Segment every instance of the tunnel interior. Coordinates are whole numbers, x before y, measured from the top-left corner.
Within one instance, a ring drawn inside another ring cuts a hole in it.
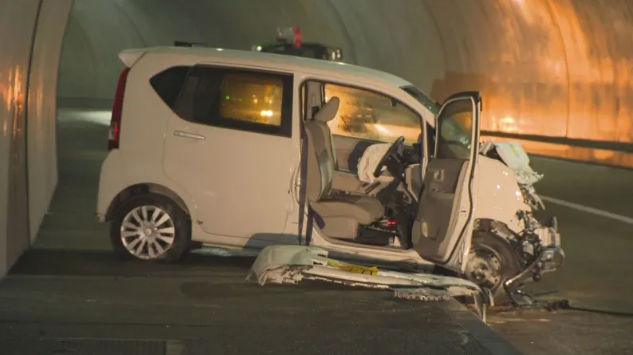
[[[633,33],[633,6],[626,0],[612,0],[609,8],[591,0],[481,0],[465,2],[457,0],[401,0],[393,1],[367,0],[361,3],[337,0],[202,1],[136,0],[68,0],[65,7],[39,6],[39,0],[29,0],[30,12],[39,13],[23,26],[38,24],[38,33],[26,32],[20,40],[36,39],[30,78],[40,78],[41,84],[28,86],[18,78],[30,75],[23,66],[11,74],[2,71],[4,98],[11,98],[12,115],[2,116],[4,126],[14,123],[12,139],[4,130],[0,148],[9,150],[18,163],[10,170],[6,160],[0,160],[0,198],[8,207],[0,212],[9,234],[27,235],[18,241],[6,242],[7,250],[22,250],[35,240],[34,249],[110,250],[107,226],[93,220],[99,169],[106,154],[109,113],[119,74],[124,67],[116,54],[122,49],[171,45],[176,41],[204,42],[213,47],[249,50],[253,44],[273,41],[277,27],[300,26],[305,41],[319,42],[344,49],[346,61],[400,75],[440,102],[456,91],[479,90],[484,96],[482,131],[611,142],[633,144],[633,128],[629,116],[633,103],[633,92],[628,81]],[[577,159],[624,165],[628,158],[615,153],[591,151],[576,154]],[[57,29],[59,42],[48,41],[40,35]],[[57,49],[60,62],[43,60]],[[19,61],[28,61],[29,50],[22,50]],[[29,195],[28,207],[15,202]],[[15,255],[0,262],[9,265],[17,259]],[[23,184],[28,164],[29,187]],[[36,132],[56,131],[56,135],[46,136]],[[563,152],[541,148],[555,156]],[[537,152],[540,148],[538,144],[527,148]]]
[[[85,101],[102,102],[105,108],[113,97],[117,77],[122,68],[116,53],[122,49],[173,44],[177,40],[206,43],[212,47],[249,50],[253,44],[274,41],[276,27],[300,26],[305,39],[342,47],[349,62],[386,71],[411,81],[437,101],[441,101],[455,91],[481,90],[485,101],[482,129],[487,131],[627,143],[633,142],[630,116],[633,94],[627,79],[631,65],[632,5],[626,0],[612,0],[608,7],[591,0],[478,0],[465,3],[458,1],[401,0],[390,2],[370,0],[362,4],[336,0],[318,1],[221,1],[117,0],[113,1],[75,0],[66,31],[60,68],[59,95],[61,102]]]
[[[273,42],[277,27],[300,26],[305,41],[319,42],[343,49],[347,62],[382,70],[403,77],[440,102],[456,91],[481,90],[484,100],[482,129],[486,132],[559,137],[633,144],[633,130],[629,116],[633,95],[628,78],[633,21],[630,1],[613,0],[608,8],[590,0],[491,0],[463,1],[401,0],[389,2],[370,0],[360,3],[335,0],[214,1],[192,0],[178,3],[167,0],[75,0],[69,16],[61,53],[58,90],[59,120],[58,124],[60,172],[72,186],[66,195],[59,193],[51,208],[81,213],[84,223],[77,227],[73,218],[51,222],[52,228],[41,232],[35,247],[109,250],[107,227],[92,220],[90,215],[94,209],[99,166],[105,155],[109,110],[119,74],[124,67],[116,55],[122,49],[171,45],[176,41],[202,42],[214,47],[249,50],[253,44]],[[574,159],[624,164],[628,161],[626,155],[589,149],[578,151],[571,148]],[[566,147],[545,147],[525,141],[526,150],[561,157]],[[87,229],[94,237],[85,237]]]
[[[177,3],[169,0],[66,0],[57,7],[35,0],[22,4],[31,17],[23,25],[25,29],[37,24],[37,31],[24,31],[21,40],[34,39],[30,76],[24,64],[16,73],[7,73],[16,115],[22,118],[11,128],[20,133],[20,124],[32,131],[23,149],[19,139],[12,141],[15,158],[28,154],[29,186],[21,185],[26,167],[12,169],[8,187],[9,211],[15,214],[7,220],[9,232],[31,235],[17,244],[7,243],[7,249],[21,250],[37,238],[36,246],[91,245],[107,248],[107,243],[87,241],[80,230],[64,234],[63,229],[73,230],[71,217],[47,235],[38,226],[48,226],[46,211],[81,211],[86,214],[85,228],[104,234],[104,227],[86,217],[94,209],[99,166],[105,155],[109,114],[118,76],[124,67],[117,55],[123,49],[172,45],[176,41],[202,42],[214,47],[249,50],[253,44],[272,42],[278,27],[299,26],[305,40],[342,48],[347,62],[381,70],[403,77],[440,102],[456,91],[479,90],[483,93],[484,107],[481,129],[501,141],[505,134],[516,134],[511,139],[520,141],[528,152],[633,167],[633,155],[614,151],[522,140],[523,136],[572,139],[630,145],[633,141],[633,130],[629,114],[633,100],[633,91],[628,81],[633,23],[631,3],[624,0],[613,0],[608,7],[590,0],[492,0],[462,1],[401,0],[389,2],[369,0],[362,3],[334,0],[207,1],[191,0]],[[41,133],[54,131],[49,118],[56,108],[59,114],[56,136]],[[20,58],[23,63],[30,63],[28,48],[24,48]],[[27,112],[41,116],[32,123],[26,124]],[[60,183],[49,207],[58,173]],[[19,204],[25,195],[30,196],[28,206]],[[68,242],[59,242],[57,235],[65,235]],[[72,196],[65,202],[58,201],[61,196]],[[19,109],[28,100],[28,110]],[[28,210],[28,217],[18,212]]]
[[[626,147],[632,153],[633,135],[633,91],[629,82],[633,42],[633,2],[628,0],[366,0],[359,2],[340,0],[109,0],[0,0],[0,85],[0,275],[1,322],[9,314],[25,315],[37,325],[26,329],[22,318],[18,327],[43,337],[44,321],[49,335],[69,325],[72,317],[89,338],[109,327],[118,331],[118,338],[133,337],[126,332],[139,327],[139,314],[131,311],[131,299],[168,309],[169,317],[152,308],[147,319],[184,324],[183,314],[193,314],[198,321],[237,322],[236,313],[218,321],[217,300],[246,299],[242,273],[250,264],[238,270],[240,284],[213,283],[218,269],[222,280],[229,280],[223,262],[220,269],[208,261],[171,265],[115,262],[109,237],[109,226],[94,219],[100,168],[107,154],[108,125],[117,79],[124,67],[116,54],[123,49],[171,45],[176,41],[204,42],[213,47],[249,50],[253,44],[273,42],[278,27],[299,26],[305,40],[343,48],[346,62],[378,69],[401,76],[440,102],[455,91],[480,90],[484,101],[482,129],[486,138],[520,141],[530,153],[633,168],[633,156],[608,147]],[[546,199],[548,212],[560,217],[562,244],[569,257],[564,267],[538,283],[538,290],[554,291],[584,305],[633,310],[628,272],[631,246],[631,171],[535,156],[532,166],[546,177],[535,189]],[[579,316],[599,343],[629,329]],[[579,328],[561,314],[549,327],[574,332]],[[352,315],[350,329],[369,324],[369,334],[387,323],[358,322]],[[537,344],[550,335],[533,325],[546,323],[539,313],[529,327],[540,330]],[[598,142],[603,149],[572,145],[572,142]],[[98,325],[86,323],[84,313],[97,314]],[[333,297],[326,311],[344,307]],[[208,329],[196,326],[201,338],[208,339]],[[275,290],[271,295],[284,304],[283,292]],[[191,302],[196,308],[179,308],[175,304]],[[374,302],[365,313],[374,317]],[[513,332],[525,334],[528,328],[515,328]],[[320,294],[313,294],[317,302],[326,302]],[[512,323],[524,327],[512,313]],[[418,321],[420,313],[406,312]],[[602,333],[596,330],[597,324],[608,329]],[[23,286],[18,298],[15,285]],[[576,351],[570,342],[563,347]],[[268,317],[259,317],[265,327]],[[354,297],[350,309],[360,301]],[[180,276],[194,274],[191,280]],[[213,307],[200,307],[206,301]],[[220,343],[227,334],[220,332]]]

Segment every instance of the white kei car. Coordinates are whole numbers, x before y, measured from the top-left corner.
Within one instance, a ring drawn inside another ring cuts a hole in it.
[[[537,222],[523,197],[513,170],[497,159],[479,155],[479,131],[481,97],[478,92],[457,93],[440,107],[407,81],[384,72],[341,63],[265,53],[208,48],[158,47],[124,50],[118,55],[126,67],[121,73],[114,100],[107,155],[101,170],[97,211],[98,220],[111,223],[111,240],[117,254],[124,258],[176,261],[195,245],[258,250],[273,244],[309,244],[352,257],[387,263],[427,265],[453,272],[492,290],[497,300],[507,300],[523,282],[559,267],[563,255],[555,226]]]

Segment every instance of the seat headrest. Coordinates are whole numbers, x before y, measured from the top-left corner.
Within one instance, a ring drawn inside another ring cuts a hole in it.
[[[335,118],[337,114],[339,107],[340,101],[338,97],[332,97],[316,114],[313,119],[322,122],[327,122]]]

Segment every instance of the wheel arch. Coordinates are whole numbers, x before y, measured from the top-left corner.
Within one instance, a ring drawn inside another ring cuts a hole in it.
[[[492,219],[480,218],[475,220],[475,224],[473,230],[473,232],[481,231],[493,233],[502,239],[508,242],[514,238],[515,234],[509,227],[506,223]]]
[[[106,221],[111,221],[115,212],[116,212],[125,201],[134,196],[150,193],[161,195],[170,199],[175,203],[185,212],[186,216],[190,218],[190,211],[185,202],[176,192],[162,185],[154,183],[140,183],[128,187],[117,194],[110,203],[107,210],[105,218]]]

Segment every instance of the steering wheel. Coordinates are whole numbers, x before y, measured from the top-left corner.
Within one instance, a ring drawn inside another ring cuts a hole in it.
[[[376,168],[373,174],[376,178],[382,175],[383,171],[383,167],[387,166],[390,158],[394,158],[400,160],[397,156],[400,149],[404,142],[405,138],[404,136],[400,136],[389,148],[381,159]]]

